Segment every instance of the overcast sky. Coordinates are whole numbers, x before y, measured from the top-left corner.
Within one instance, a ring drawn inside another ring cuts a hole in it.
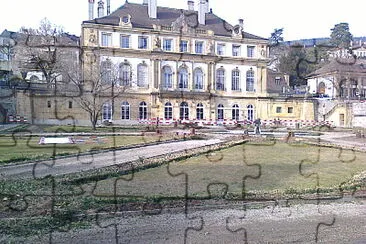
[[[355,36],[366,36],[366,22],[364,21],[366,8],[366,0],[360,0],[339,1],[329,0],[308,0],[304,1],[290,0],[265,0],[257,1],[235,0],[209,0],[210,7],[214,13],[228,22],[233,25],[237,24],[239,18],[243,18],[245,31],[262,37],[268,38],[275,28],[284,28],[284,34],[283,36],[286,41],[319,37],[329,37],[331,28],[336,24],[343,22],[349,23],[351,33]],[[0,16],[0,31],[7,29],[13,31],[18,31],[21,26],[36,28],[39,24],[40,20],[46,17],[53,23],[62,26],[65,31],[73,34],[80,35],[81,22],[88,19],[88,0],[1,0],[0,5],[2,10]],[[158,6],[162,6],[187,9],[187,0],[157,0]],[[124,4],[125,0],[111,0],[111,12]],[[129,2],[142,3],[144,0],[129,0]],[[194,1],[198,4],[198,0]]]

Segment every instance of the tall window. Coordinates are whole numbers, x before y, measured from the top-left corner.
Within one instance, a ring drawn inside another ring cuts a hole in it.
[[[203,73],[201,69],[199,68],[198,68],[194,70],[194,89],[198,89],[202,90],[203,88]]]
[[[246,91],[248,91],[253,92],[254,90],[254,71],[251,69],[247,71],[246,76]]]
[[[111,61],[107,59],[107,60],[101,62],[101,80],[105,83],[110,84],[112,81],[112,65]]]
[[[169,120],[170,120],[174,117],[172,116],[173,114],[173,108],[171,103],[170,102],[166,102],[168,103],[165,103],[164,112],[164,119]]]
[[[147,118],[147,106],[146,102],[141,102],[139,105],[139,119],[142,120],[146,120]]]
[[[182,102],[180,105],[180,120],[188,120],[189,118],[189,108],[187,103],[186,102]]]
[[[216,90],[224,90],[225,76],[225,70],[221,68],[216,71]]]
[[[182,40],[180,42],[180,52],[188,52],[188,41]]]
[[[129,63],[125,62],[126,63],[121,63],[119,68],[121,69],[119,71],[120,85],[125,86],[127,86],[131,84],[131,67]]]
[[[195,53],[200,54],[204,53],[203,52],[203,41],[196,41],[195,44]]]
[[[232,48],[232,56],[240,56],[240,45],[233,45]]]
[[[148,47],[148,37],[143,36],[139,36],[138,39],[138,48],[141,49],[147,49]]]
[[[232,90],[235,91],[239,91],[240,89],[240,73],[239,69],[236,69],[232,71]]]
[[[101,36],[101,44],[102,46],[106,46],[108,47],[112,46],[112,34],[110,33],[103,33],[102,31]]]
[[[275,77],[275,85],[279,86],[281,83],[281,77]]]
[[[179,71],[178,80],[178,87],[183,89],[187,89],[188,87],[188,72],[186,68],[182,67]]]
[[[247,46],[247,57],[254,57],[254,53],[255,47],[253,46]]]
[[[148,82],[147,80],[148,76],[147,71],[147,65],[144,63],[137,65],[137,85],[140,87],[146,87],[148,86]]]
[[[234,104],[232,108],[232,120],[239,120],[239,106],[236,104]]]
[[[130,106],[128,102],[127,101],[123,101],[125,102],[122,102],[121,107],[121,119],[124,120],[129,120],[130,118]]]
[[[350,89],[350,95],[351,97],[355,97],[359,95],[357,85],[357,81],[353,80],[351,80]]]
[[[171,39],[164,39],[163,42],[163,50],[166,51],[172,51],[172,44],[173,40]]]
[[[107,120],[111,120],[112,118],[112,107],[111,103],[104,103],[102,109],[102,121]]]
[[[254,120],[254,109],[253,105],[247,105],[247,120],[252,121]]]
[[[120,35],[120,47],[123,48],[130,48],[130,36],[126,35]]]
[[[202,120],[204,119],[203,114],[204,114],[203,111],[204,108],[202,103],[198,103],[197,105],[196,112],[196,119],[198,120]]]
[[[171,68],[169,66],[165,66],[163,69],[163,88],[172,88],[173,81],[172,80],[173,77]]]
[[[223,120],[224,118],[224,106],[221,104],[219,104],[217,108],[217,119],[219,120]]]
[[[217,44],[217,55],[224,55],[225,53],[225,44],[219,44],[221,43]]]

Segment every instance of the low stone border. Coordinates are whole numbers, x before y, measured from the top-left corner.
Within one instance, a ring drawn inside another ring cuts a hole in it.
[[[203,146],[188,150],[183,150],[173,153],[169,153],[164,155],[147,158],[141,158],[137,160],[126,163],[109,166],[97,169],[92,169],[87,171],[69,174],[63,177],[68,180],[72,179],[78,181],[84,179],[89,182],[97,179],[99,180],[104,179],[115,176],[122,175],[152,167],[155,167],[178,160],[183,160],[194,156],[198,156],[204,153],[207,153],[228,148],[233,146],[240,145],[250,140],[246,138],[241,137],[237,137],[230,140],[216,144]]]

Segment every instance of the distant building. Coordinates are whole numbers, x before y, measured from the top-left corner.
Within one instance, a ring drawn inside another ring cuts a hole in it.
[[[348,58],[339,59],[338,57],[311,74],[308,78],[308,90],[311,96],[318,100],[315,109],[315,116],[319,121],[326,120],[334,121],[334,125],[342,127],[366,126],[366,121],[362,110],[364,107],[363,103],[366,98],[366,62],[360,59]]]
[[[280,72],[270,69],[268,69],[267,72],[267,92],[271,94],[276,94],[280,95],[281,94],[285,94],[289,93],[290,89],[289,82],[289,75],[288,75],[284,73]]]
[[[335,59],[309,75],[307,81],[309,89],[309,93],[315,95],[332,98],[351,99],[365,99],[366,95],[366,62],[359,59],[347,58],[349,59]]]

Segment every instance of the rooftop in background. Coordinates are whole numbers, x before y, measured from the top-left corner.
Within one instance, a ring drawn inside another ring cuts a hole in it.
[[[296,45],[301,44],[299,45],[303,45],[306,47],[312,47],[315,45],[322,45],[327,44],[329,45],[330,38],[314,38],[310,39],[302,39],[298,40],[286,41],[283,43],[289,46]],[[366,43],[366,37],[364,36],[362,37],[353,37],[353,41],[352,45],[355,46],[359,46],[361,42],[362,43]]]
[[[308,77],[312,77],[331,73],[361,73],[366,74],[366,61],[360,59],[348,58],[337,58],[332,60],[327,64],[310,74]]]

